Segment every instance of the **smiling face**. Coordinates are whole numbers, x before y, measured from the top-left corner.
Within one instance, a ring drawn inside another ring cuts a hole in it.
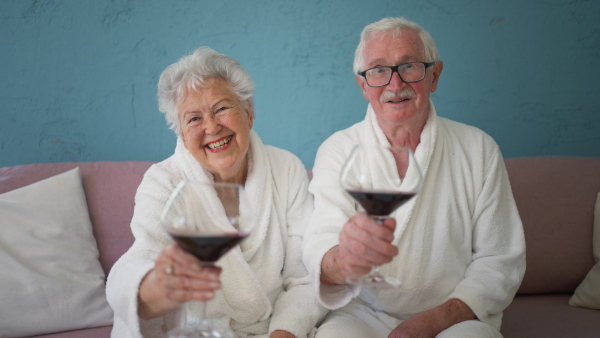
[[[181,136],[186,147],[198,162],[206,169],[213,174],[216,182],[233,182],[243,184],[246,180],[248,161],[247,156],[250,143],[250,133],[253,123],[253,116],[251,111],[245,109],[226,81],[222,79],[214,78],[209,87],[186,91],[182,104],[178,105],[179,118],[181,126]]]
[[[424,124],[427,119],[429,108],[429,95],[437,89],[437,83],[443,67],[442,61],[438,61],[434,66],[427,69],[425,77],[422,81],[411,83],[406,83],[401,80],[398,74],[394,72],[388,85],[381,87],[370,87],[362,76],[356,76],[356,80],[363,91],[363,95],[370,103],[375,112],[380,125],[392,125],[400,123],[407,123]],[[400,36],[395,36],[391,33],[380,34],[372,37],[366,42],[364,50],[364,70],[379,66],[392,66],[409,62],[429,62],[433,60],[425,60],[424,45],[417,33],[409,29],[403,29]]]

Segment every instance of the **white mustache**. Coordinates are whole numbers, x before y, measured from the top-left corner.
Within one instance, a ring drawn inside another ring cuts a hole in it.
[[[387,91],[383,93],[380,97],[380,102],[386,102],[393,98],[399,97],[408,98],[416,98],[417,96],[413,89],[407,87],[403,89],[399,92]]]

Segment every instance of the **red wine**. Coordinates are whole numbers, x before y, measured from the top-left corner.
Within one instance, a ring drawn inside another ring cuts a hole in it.
[[[210,263],[214,263],[242,240],[248,236],[248,233],[239,233],[237,232],[225,233],[203,234],[180,232],[170,232],[171,237],[176,241],[179,246],[202,261]]]
[[[390,191],[374,190],[369,191],[347,190],[348,193],[364,208],[368,215],[373,216],[387,216],[393,212],[399,207],[416,195],[416,193],[406,193]]]

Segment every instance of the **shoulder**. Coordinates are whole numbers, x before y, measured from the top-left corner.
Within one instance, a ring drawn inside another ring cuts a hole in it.
[[[180,174],[173,156],[172,156],[162,161],[157,163],[156,163],[149,167],[144,175],[142,180],[138,189],[138,193],[145,193],[154,195],[157,194],[168,194],[182,178]]]
[[[338,131],[334,133],[330,136],[321,144],[320,148],[327,148],[332,147],[353,145],[359,142],[360,135],[365,121],[361,121],[345,129]]]
[[[316,158],[315,163],[325,160],[345,160],[346,156],[356,144],[360,143],[361,131],[365,122],[362,121],[346,129],[338,131],[330,136],[319,146]]]
[[[269,145],[265,145],[265,149],[271,163],[271,166],[275,168],[284,168],[288,169],[293,168],[304,168],[304,166],[299,158],[294,154],[287,150],[273,146]]]
[[[277,190],[281,194],[280,198],[285,195],[289,196],[293,196],[302,190],[307,190],[308,182],[308,171],[300,159],[292,153],[286,150],[272,146],[265,145],[265,148],[268,158],[270,168],[271,178]]]
[[[475,150],[480,147],[482,151],[489,151],[498,148],[498,145],[492,137],[484,131],[477,127],[438,116],[438,127],[443,136],[454,142],[458,142],[465,147],[463,149]]]
[[[462,139],[480,139],[489,142],[496,143],[492,137],[484,131],[477,127],[460,122],[448,119],[447,118],[438,116],[438,124],[448,132],[454,136],[458,137]]]
[[[503,157],[499,146],[491,136],[477,127],[444,118],[438,118],[438,136],[441,142],[440,149],[444,149],[448,159],[454,162],[460,170],[470,170],[474,173],[477,172],[484,177],[487,173],[494,172],[493,168],[503,165]]]

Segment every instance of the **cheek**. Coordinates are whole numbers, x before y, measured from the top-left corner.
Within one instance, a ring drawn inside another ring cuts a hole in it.
[[[367,88],[363,93],[364,96],[366,100],[379,102],[379,99],[382,93],[382,88],[384,87],[367,87]]]
[[[188,128],[183,132],[182,137],[182,138],[187,149],[199,147],[201,143],[203,137],[200,128]]]

